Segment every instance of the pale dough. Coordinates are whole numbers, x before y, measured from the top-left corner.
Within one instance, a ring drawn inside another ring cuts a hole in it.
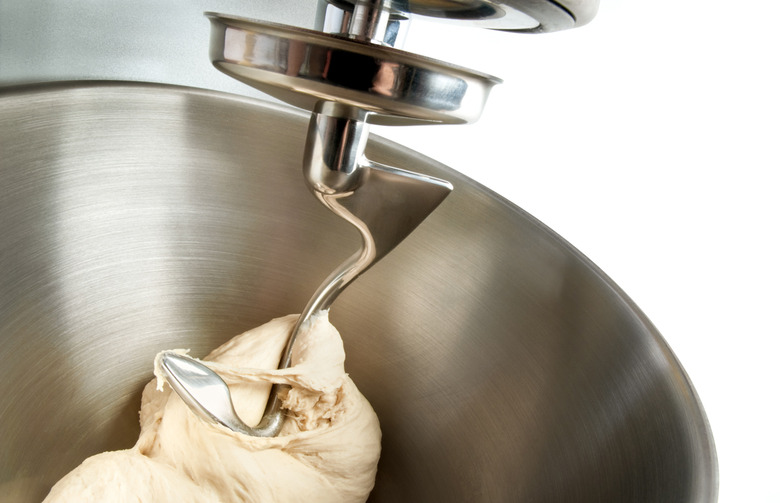
[[[344,371],[344,349],[339,333],[328,321],[326,311],[314,315],[298,336],[293,352],[292,367],[282,370],[275,370],[297,315],[280,318],[233,338],[209,354],[204,361],[228,383],[237,413],[249,425],[257,424],[264,409],[272,382],[288,383],[293,387],[283,400],[289,414],[279,436],[271,438],[249,437],[203,421],[194,415],[168,386],[159,391],[154,380],[144,388],[140,414],[141,430],[139,440],[132,449],[99,454],[86,460],[53,487],[45,502],[193,502],[226,503],[237,502],[364,502],[373,488],[380,451],[380,432],[378,420],[370,405]]]

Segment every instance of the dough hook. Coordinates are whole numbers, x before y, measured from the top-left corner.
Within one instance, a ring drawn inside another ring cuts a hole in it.
[[[315,312],[328,309],[345,287],[395,247],[443,201],[452,189],[450,182],[372,162],[363,156],[368,134],[368,127],[360,110],[349,110],[324,102],[314,112],[311,119],[304,157],[304,172],[307,183],[314,195],[329,209],[355,226],[360,231],[363,246],[328,276],[311,298],[295,324],[282,355],[278,368],[290,367],[293,346],[299,331]],[[217,374],[198,361],[172,351],[166,351],[160,355],[157,367],[163,372],[167,381],[191,409],[202,418],[248,435],[265,437],[277,435],[283,424],[283,412],[279,395],[284,385],[274,384],[263,417],[256,427],[247,426],[237,415],[233,407],[228,387]]]
[[[415,0],[336,0],[321,3],[319,25],[328,33],[207,12],[212,25],[210,55],[215,68],[286,103],[312,112],[303,158],[305,180],[312,193],[332,212],[354,225],[361,234],[363,246],[322,283],[303,311],[291,333],[278,368],[289,368],[293,344],[301,327],[318,311],[327,310],[344,288],[396,246],[434,210],[453,189],[447,181],[369,161],[364,155],[369,125],[460,124],[474,122],[481,113],[490,90],[500,79],[394,48],[411,14],[458,20],[458,23],[504,30],[538,32],[562,29],[587,22],[593,2],[575,14],[556,2],[516,0],[488,0],[431,2]],[[275,436],[282,427],[281,385],[274,385],[262,420],[255,428],[245,424],[234,411],[227,386],[218,375],[198,361],[174,352],[163,352],[156,363],[172,387],[199,417],[252,436]]]

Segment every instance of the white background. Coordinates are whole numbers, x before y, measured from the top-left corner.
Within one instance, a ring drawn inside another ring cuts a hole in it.
[[[650,1],[602,0],[598,17],[584,28],[545,35],[506,34],[413,22],[405,49],[500,76],[506,82],[495,89],[477,125],[377,128],[377,132],[432,157],[476,179],[530,212],[581,250],[621,286],[658,327],[684,365],[698,391],[710,421],[720,462],[720,503],[780,502],[780,429],[778,381],[780,253],[780,4],[777,0],[662,0]]]

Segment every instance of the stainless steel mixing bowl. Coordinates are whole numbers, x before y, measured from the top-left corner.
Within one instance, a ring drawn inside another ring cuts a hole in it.
[[[320,206],[308,192],[299,171],[307,116],[242,97],[189,88],[105,83],[52,85],[6,89],[0,93],[0,440],[0,493],[7,502],[38,502],[56,480],[92,453],[131,446],[138,432],[137,415],[141,388],[151,377],[153,355],[163,348],[190,347],[198,357],[232,336],[275,317],[299,311],[324,275],[359,246],[355,230]],[[716,458],[705,415],[686,374],[654,327],[617,286],[568,243],[520,209],[459,174],[403,148],[375,138],[369,148],[372,159],[452,180],[455,191],[410,238],[345,292],[330,316],[345,338],[348,371],[377,410],[383,429],[383,453],[372,501],[672,502],[716,501]]]

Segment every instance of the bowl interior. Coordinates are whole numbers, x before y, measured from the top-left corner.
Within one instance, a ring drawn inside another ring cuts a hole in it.
[[[300,311],[322,278],[360,245],[357,233],[314,200],[303,183],[299,166],[308,117],[276,106],[234,96],[181,87],[106,83],[56,85],[8,89],[0,93],[0,264],[0,395],[0,490],[14,502],[40,501],[54,482],[92,453],[130,447],[136,438],[141,387],[152,377],[152,358],[162,348],[188,347],[199,357],[232,336],[279,316]],[[376,409],[383,427],[383,453],[372,501],[683,502],[715,501],[716,464],[710,429],[690,381],[662,338],[622,291],[565,241],[523,211],[461,175],[404,148],[374,138],[369,148],[372,159],[451,180],[456,190],[403,244],[351,286],[334,304],[330,317],[345,338],[348,371]]]

